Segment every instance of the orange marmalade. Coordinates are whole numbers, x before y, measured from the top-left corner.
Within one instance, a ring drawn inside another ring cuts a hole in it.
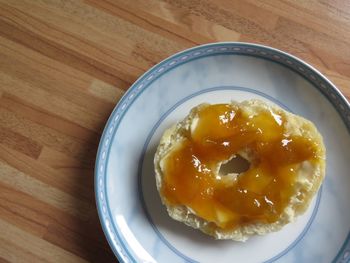
[[[312,163],[318,159],[318,144],[306,137],[286,134],[285,129],[286,117],[283,111],[264,110],[256,114],[249,115],[241,110],[238,106],[229,104],[216,104],[197,108],[196,116],[196,125],[185,134],[185,138],[178,143],[165,159],[163,185],[161,189],[162,195],[169,204],[187,206],[198,216],[224,229],[233,229],[241,225],[251,223],[272,223],[276,221],[289,203],[292,196],[296,194],[294,186],[297,176],[298,169],[303,161],[308,161]],[[226,180],[227,175],[218,174],[218,165],[230,159],[241,151],[249,151],[254,157],[248,170]]]

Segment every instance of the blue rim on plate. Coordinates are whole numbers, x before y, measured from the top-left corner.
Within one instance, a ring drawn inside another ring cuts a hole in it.
[[[121,262],[135,262],[128,248],[123,243],[120,234],[114,225],[107,199],[106,184],[106,168],[109,153],[114,136],[125,114],[133,103],[152,82],[168,71],[190,61],[205,57],[227,54],[251,56],[265,59],[280,64],[297,73],[309,82],[327,98],[340,115],[349,132],[350,132],[350,104],[337,88],[324,76],[318,71],[303,61],[287,53],[273,48],[255,44],[235,42],[225,42],[204,45],[185,50],[174,55],[164,60],[150,69],[139,78],[130,88],[125,94],[114,109],[107,122],[101,138],[97,154],[95,166],[95,191],[97,207],[100,220],[103,230],[110,246],[114,253]],[[338,263],[350,259],[350,231],[345,241],[333,261]]]

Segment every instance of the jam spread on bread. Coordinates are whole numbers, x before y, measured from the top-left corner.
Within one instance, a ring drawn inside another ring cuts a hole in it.
[[[248,223],[272,223],[277,221],[295,193],[295,185],[298,175],[298,169],[306,161],[311,165],[319,159],[318,152],[318,145],[301,131],[299,135],[287,135],[286,130],[286,120],[283,112],[262,111],[258,114],[251,114],[241,111],[239,106],[228,104],[217,104],[197,109],[195,120],[183,138],[165,158],[164,169],[164,182],[161,189],[161,193],[169,205],[183,205],[189,208],[198,216],[224,229],[232,229]],[[219,174],[220,165],[239,155],[243,151],[249,154],[249,169],[240,173]]]

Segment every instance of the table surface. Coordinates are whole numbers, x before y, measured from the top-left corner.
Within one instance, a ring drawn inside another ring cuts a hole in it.
[[[350,0],[271,1],[239,0],[150,0],[146,1],[100,0],[0,0],[0,262],[112,262],[116,261],[106,242],[99,223],[94,200],[93,179],[94,162],[99,139],[107,118],[122,95],[138,77],[150,67],[173,53],[200,44],[218,41],[240,41],[264,44],[286,51],[301,58],[322,71],[350,100]]]

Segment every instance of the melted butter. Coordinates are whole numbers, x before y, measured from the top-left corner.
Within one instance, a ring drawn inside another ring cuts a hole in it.
[[[241,111],[238,107],[227,104],[209,105],[197,111],[198,121],[196,125],[176,149],[166,158],[164,172],[164,182],[161,192],[169,204],[184,205],[190,208],[200,217],[215,224],[224,229],[232,229],[242,224],[258,222],[267,223],[275,222],[288,204],[292,195],[299,165],[304,161],[313,161],[317,159],[317,145],[309,139],[301,136],[287,136],[284,132],[285,118],[283,112],[276,112],[266,111],[259,114],[250,116]],[[252,149],[256,160],[250,164],[250,168],[233,179],[228,180],[223,176],[215,176],[213,171],[217,170],[218,163],[228,159],[238,152],[247,148]]]

